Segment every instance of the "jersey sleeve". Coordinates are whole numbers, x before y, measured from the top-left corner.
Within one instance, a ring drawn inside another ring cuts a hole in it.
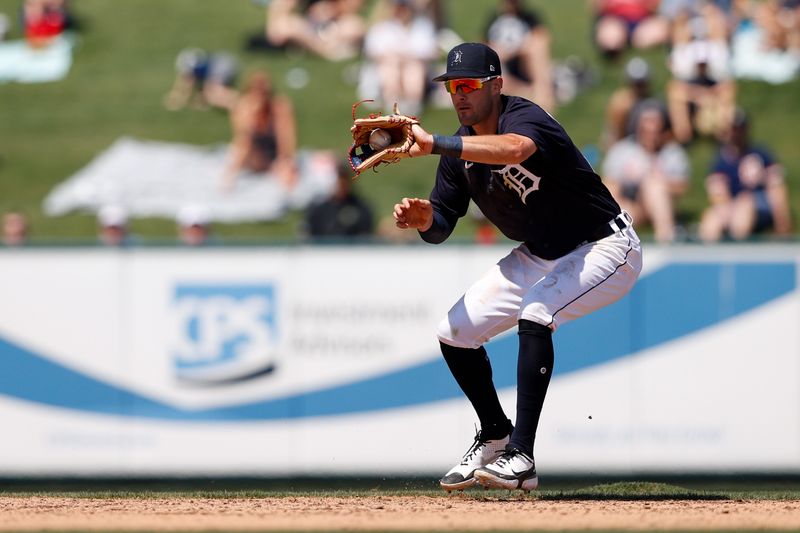
[[[505,114],[503,122],[502,133],[513,133],[531,138],[536,144],[538,149],[544,149],[546,144],[543,133],[537,126],[535,122],[535,115],[530,109],[522,108],[525,112],[510,112]]]
[[[449,237],[456,225],[458,220],[466,214],[469,204],[470,198],[464,178],[460,171],[459,160],[451,157],[441,156],[437,170],[436,180],[429,198],[433,208],[433,224],[426,232],[419,232],[422,239],[429,243],[438,244],[444,241]]]
[[[554,148],[557,152],[557,146],[566,142],[564,135],[558,124],[546,111],[531,103],[516,98],[509,100],[508,108],[501,118],[499,133],[513,133],[527,137],[533,140],[537,148],[537,152],[553,155]]]

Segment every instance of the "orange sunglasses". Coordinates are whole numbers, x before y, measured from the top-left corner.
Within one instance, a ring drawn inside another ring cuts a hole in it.
[[[476,90],[481,90],[486,82],[499,76],[490,76],[482,79],[472,78],[454,79],[445,81],[444,86],[448,93],[452,94],[456,94],[459,88],[461,88],[464,94],[468,94]]]

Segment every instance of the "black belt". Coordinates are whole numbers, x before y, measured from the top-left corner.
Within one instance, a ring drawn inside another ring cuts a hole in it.
[[[588,236],[585,242],[588,243],[597,241],[620,231],[627,227],[629,223],[626,213],[621,213],[610,221],[596,228]]]

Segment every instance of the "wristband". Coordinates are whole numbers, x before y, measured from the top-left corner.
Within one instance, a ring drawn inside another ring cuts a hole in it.
[[[444,136],[433,134],[433,142],[432,153],[435,154],[450,156],[460,158],[463,150],[463,142],[461,136]]]

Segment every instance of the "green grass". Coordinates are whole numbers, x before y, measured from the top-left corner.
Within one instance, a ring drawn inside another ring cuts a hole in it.
[[[517,491],[471,489],[447,496],[431,479],[367,479],[343,478],[321,479],[274,479],[220,480],[208,479],[186,480],[120,480],[112,481],[69,479],[63,480],[8,480],[0,485],[0,495],[15,497],[44,496],[58,497],[155,499],[170,497],[234,499],[241,498],[290,497],[302,496],[317,497],[420,496],[443,497],[464,497],[476,499],[513,500],[524,498],[553,501],[564,500],[727,500],[754,499],[781,500],[800,500],[800,480],[773,479],[753,480],[746,477],[735,480],[711,477],[696,480],[654,481],[616,480],[587,485],[587,479],[556,479],[548,481],[542,490],[532,491],[529,496]]]
[[[262,68],[272,73],[278,89],[292,96],[298,114],[300,146],[344,152],[349,145],[350,107],[357,97],[350,75],[357,62],[330,63],[308,55],[244,52],[244,38],[263,28],[263,8],[245,0],[83,0],[72,4],[82,27],[71,73],[61,82],[36,85],[0,84],[0,211],[22,209],[31,220],[35,239],[94,239],[95,217],[83,213],[54,218],[43,215],[41,201],[53,187],[79,169],[121,136],[198,144],[227,142],[230,134],[226,116],[218,111],[165,111],[160,102],[172,83],[174,57],[180,49],[190,46],[233,51],[242,58],[246,70]],[[579,146],[596,143],[600,134],[603,110],[610,91],[621,81],[621,65],[604,65],[594,53],[589,39],[590,19],[585,0],[531,1],[553,30],[553,49],[556,60],[572,55],[579,56],[598,72],[598,83],[556,114]],[[753,113],[754,137],[768,144],[787,167],[794,213],[800,208],[800,162],[796,124],[800,115],[800,81],[780,86],[751,82],[741,84],[739,101]],[[356,187],[366,197],[380,215],[389,215],[392,205],[403,196],[427,196],[437,163],[434,158],[425,158],[383,168],[379,174],[365,174]],[[214,226],[218,236],[258,240],[292,239],[296,236],[300,214],[294,213],[276,222]],[[466,40],[477,40],[493,3],[486,0],[460,0],[447,3],[452,26]],[[678,208],[690,220],[696,220],[706,202],[702,182],[713,151],[709,142],[691,146],[692,190]],[[132,231],[147,239],[172,238],[175,229],[171,220],[134,220]],[[430,110],[421,119],[431,131],[450,132],[457,126],[451,110]],[[302,90],[290,90],[284,81],[287,70],[300,66],[310,72],[311,82]],[[645,53],[656,68],[656,80],[665,81],[664,49]],[[0,0],[0,12],[9,13],[16,24],[19,0]],[[456,237],[466,237],[473,229],[467,219],[457,228]],[[18,27],[8,38],[19,38]]]
[[[794,498],[788,497],[786,493],[780,493],[775,496],[738,491],[733,492],[690,489],[663,483],[641,482],[618,482],[577,489],[535,491],[526,496],[522,492],[470,490],[463,492],[464,497],[480,500],[489,498],[493,500],[514,500],[522,498],[530,498],[540,500],[719,500],[747,498],[770,499],[800,499],[800,492],[794,493]],[[385,496],[415,496],[448,497],[441,489],[403,489],[393,488],[389,489],[281,490],[230,489],[214,490],[83,490],[65,491],[44,489],[40,491],[0,492],[3,496],[23,497],[38,496],[92,498],[118,498],[141,499],[182,498],[243,499],[274,497],[366,497],[378,495]]]

